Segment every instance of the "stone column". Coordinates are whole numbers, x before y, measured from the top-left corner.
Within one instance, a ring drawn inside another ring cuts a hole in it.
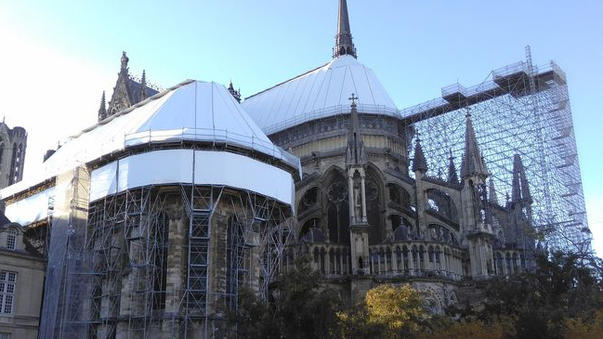
[[[348,193],[349,199],[348,197],[349,203],[349,212],[351,221],[353,224],[356,220],[354,202],[354,194],[353,189],[354,191],[353,182],[353,172],[351,169],[348,173]]]
[[[408,252],[408,256],[409,272],[410,275],[414,275],[414,262],[413,257],[412,246],[410,246],[410,248]]]
[[[399,271],[398,266],[397,250],[394,248],[391,253],[392,253],[391,262],[392,269],[391,271],[396,273]],[[400,260],[403,262],[402,256]]]
[[[367,218],[366,199],[365,178],[365,174],[363,173],[361,173],[361,185],[362,205],[362,220],[363,222],[367,222]]]
[[[182,205],[178,202],[170,202],[172,204],[168,210],[168,245],[166,279],[165,315],[167,319],[163,323],[163,331],[165,334],[172,333],[180,333],[179,328],[179,322],[172,320],[168,320],[169,318],[176,319],[180,311],[179,307],[184,287],[184,282],[186,274],[186,257],[185,253],[186,249],[186,237],[188,226],[182,211]]]
[[[331,253],[329,250],[325,249],[325,265],[324,263],[325,269],[325,275],[327,275],[331,274],[331,269],[330,264],[331,260]]]

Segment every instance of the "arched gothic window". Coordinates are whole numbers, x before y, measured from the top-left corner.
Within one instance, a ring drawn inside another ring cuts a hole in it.
[[[458,222],[458,212],[456,206],[452,200],[449,195],[439,190],[433,189],[429,189],[426,191],[427,203],[426,208],[431,211],[440,215],[454,222]]]

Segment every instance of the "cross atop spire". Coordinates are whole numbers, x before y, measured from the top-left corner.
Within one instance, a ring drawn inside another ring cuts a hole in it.
[[[360,99],[354,94],[356,93],[352,93],[350,98],[347,98],[352,102],[351,106],[353,107],[357,107],[356,100]]]
[[[353,44],[348,12],[347,4],[347,0],[339,0],[338,25],[338,29],[336,37],[336,44],[334,48],[333,55],[334,58],[344,55],[350,55],[355,58],[357,58],[356,49]]]

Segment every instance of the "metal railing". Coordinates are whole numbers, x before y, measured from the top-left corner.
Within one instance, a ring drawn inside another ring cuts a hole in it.
[[[313,120],[333,116],[340,114],[349,114],[351,109],[349,105],[335,105],[301,114],[296,115],[288,119],[262,127],[263,131],[268,135],[275,133],[296,125]],[[383,105],[361,104],[357,104],[357,109],[359,113],[378,114],[393,116],[398,116],[398,110],[395,108]]]
[[[282,161],[298,169],[300,165],[299,159],[293,155],[285,151],[268,140],[264,140],[254,136],[244,135],[223,129],[193,128],[180,128],[182,129],[162,130],[150,130],[128,134],[124,135],[124,148],[150,143],[162,143],[186,141],[203,141],[215,144],[221,144],[245,148],[257,151]]]

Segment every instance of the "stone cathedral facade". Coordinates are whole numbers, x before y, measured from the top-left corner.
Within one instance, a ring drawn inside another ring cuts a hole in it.
[[[416,121],[406,121],[373,71],[358,61],[358,52],[352,38],[346,0],[339,0],[338,33],[330,62],[242,100],[240,91],[211,82],[188,80],[160,93],[147,84],[145,72],[139,80],[131,76],[125,51],[114,90],[108,104],[103,92],[97,123],[75,136],[45,159],[38,176],[0,190],[6,208],[6,222],[20,224],[33,250],[47,259],[40,337],[177,338],[217,337],[226,330],[225,313],[236,306],[239,288],[247,285],[267,299],[277,274],[291,270],[297,257],[308,256],[326,284],[338,291],[343,302],[350,305],[362,299],[368,289],[383,283],[410,283],[421,291],[433,312],[442,312],[447,306],[475,299],[473,282],[532,269],[536,241],[532,218],[533,199],[520,153],[506,159],[513,164],[510,195],[499,197],[476,133],[471,109],[464,109],[464,119],[454,128],[465,131],[461,159],[455,159],[451,149],[446,172],[433,176]],[[22,127],[11,130],[0,124],[0,143],[11,146],[0,148],[0,185],[13,184],[21,178],[26,135]]]
[[[351,303],[361,300],[368,289],[384,282],[396,283],[409,282],[426,293],[428,303],[435,313],[471,294],[463,292],[462,282],[508,275],[530,269],[535,240],[531,219],[531,194],[520,154],[509,160],[513,162],[512,197],[498,199],[475,133],[470,110],[466,111],[464,154],[459,172],[451,155],[447,175],[427,176],[427,163],[421,144],[420,131],[402,122],[393,112],[395,107],[371,70],[357,61],[357,51],[353,43],[346,1],[342,0],[339,7],[338,31],[332,62],[247,98],[242,104],[274,143],[290,151],[301,159],[304,178],[296,183],[296,200],[298,229],[297,240],[286,251],[283,260],[284,271],[302,254],[312,257],[315,269],[323,273],[326,283],[340,290],[342,298]]]

